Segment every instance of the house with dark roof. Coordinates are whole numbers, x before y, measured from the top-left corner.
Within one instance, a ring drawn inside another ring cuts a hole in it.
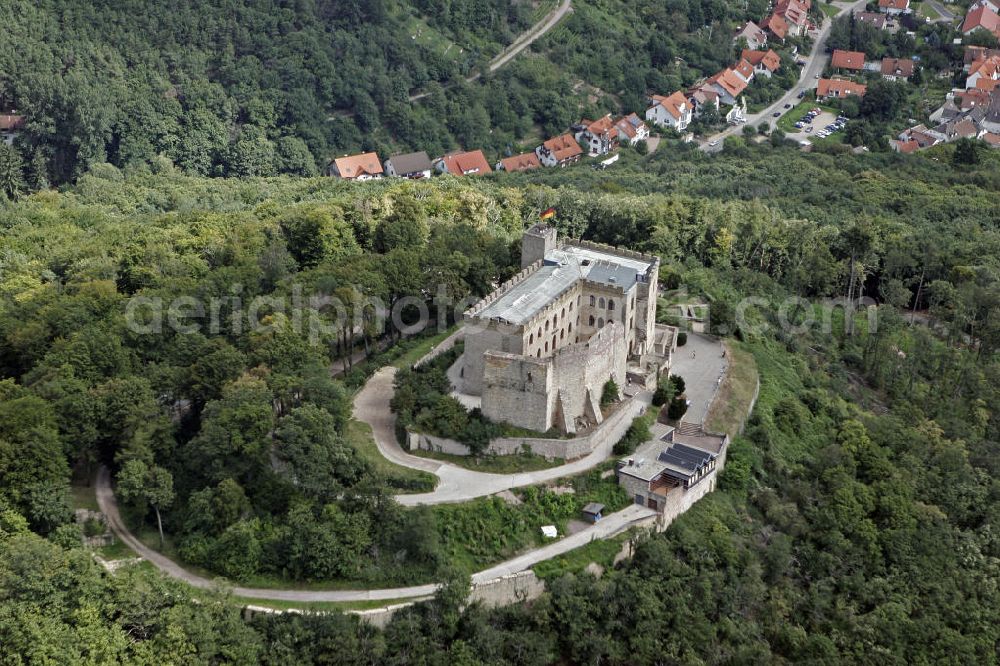
[[[889,20],[885,14],[874,12],[855,12],[853,15],[854,19],[859,23],[870,25],[880,30],[885,30],[889,22]]]
[[[476,150],[474,151],[456,151],[442,156],[434,161],[434,167],[438,172],[456,176],[481,175],[493,173],[482,151]]]
[[[332,177],[338,177],[345,180],[363,181],[381,178],[383,174],[383,168],[376,153],[371,152],[360,154],[335,158],[328,164],[327,174]]]
[[[384,164],[384,172],[391,177],[400,177],[414,179],[430,178],[432,171],[432,163],[426,152],[421,151],[407,154],[393,156],[387,159]]]
[[[748,48],[752,50],[756,50],[767,46],[768,40],[766,32],[753,21],[749,21],[734,33],[733,41],[738,43],[740,39],[745,40]]]
[[[579,161],[583,154],[583,150],[577,140],[571,134],[567,133],[548,140],[536,148],[535,154],[542,165],[548,167],[563,167]]]
[[[502,159],[497,163],[496,168],[499,171],[515,172],[531,170],[542,166],[540,160],[534,152],[527,152]]]

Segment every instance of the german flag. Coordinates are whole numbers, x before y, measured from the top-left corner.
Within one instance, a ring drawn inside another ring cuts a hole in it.
[[[549,208],[540,214],[540,220],[546,220],[550,218],[555,216],[556,212],[556,208]]]

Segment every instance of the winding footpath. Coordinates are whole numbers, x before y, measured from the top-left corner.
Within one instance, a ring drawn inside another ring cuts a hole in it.
[[[572,11],[572,0],[563,0],[555,9],[530,28],[520,35],[502,52],[491,60],[487,70],[491,73],[506,65],[532,44],[548,32]],[[432,93],[424,92],[408,96],[409,102],[415,102],[427,97]],[[483,73],[477,73],[465,79],[468,84],[480,79]]]
[[[354,417],[371,425],[379,451],[393,463],[435,474],[441,479],[435,490],[429,493],[395,496],[399,503],[407,506],[460,502],[514,488],[543,482],[579,473],[595,467],[609,456],[616,437],[610,437],[590,455],[568,464],[536,472],[508,475],[479,473],[454,465],[411,455],[403,451],[395,440],[394,417],[389,408],[396,368],[386,367],[378,371],[357,395],[354,404]],[[538,563],[568,552],[597,539],[605,539],[652,519],[657,514],[646,507],[631,505],[578,532],[473,574],[472,583],[479,583],[523,571]],[[225,583],[221,580],[213,580],[191,572],[161,553],[147,546],[132,534],[122,519],[112,487],[109,469],[102,466],[97,474],[96,494],[99,509],[106,516],[109,527],[118,539],[165,574],[197,588],[209,589]],[[230,592],[239,597],[297,602],[351,602],[422,598],[433,595],[439,584],[364,590],[315,590],[232,587]],[[421,363],[451,348],[461,336],[461,329],[436,347]],[[638,397],[647,407],[652,396],[647,392]]]

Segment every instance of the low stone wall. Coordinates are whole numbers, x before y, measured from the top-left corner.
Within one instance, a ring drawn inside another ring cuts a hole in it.
[[[564,439],[518,437],[492,439],[484,453],[495,455],[515,455],[529,450],[534,454],[550,460],[556,459],[571,460],[589,455],[603,443],[608,441],[617,442],[646,405],[644,401],[634,397],[626,400],[604,421],[590,432],[579,437]],[[425,450],[464,456],[470,455],[469,447],[458,441],[411,431],[407,434],[409,450]]]

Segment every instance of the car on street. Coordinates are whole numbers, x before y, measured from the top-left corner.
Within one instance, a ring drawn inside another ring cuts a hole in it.
[[[801,99],[805,96],[806,92],[805,90],[801,90],[798,94],[798,98]]]
[[[821,78],[821,75],[819,74],[817,74],[813,77],[817,80]]]
[[[781,116],[781,112],[779,111],[777,111],[772,114],[773,117],[777,118]]]
[[[806,134],[807,133],[811,133],[813,131],[813,127],[810,126],[805,129]]]
[[[714,147],[718,145],[720,141],[716,140],[712,140],[714,141],[710,141],[708,145],[711,147]]]
[[[784,109],[790,109],[792,105],[790,103],[786,103],[784,106]]]

